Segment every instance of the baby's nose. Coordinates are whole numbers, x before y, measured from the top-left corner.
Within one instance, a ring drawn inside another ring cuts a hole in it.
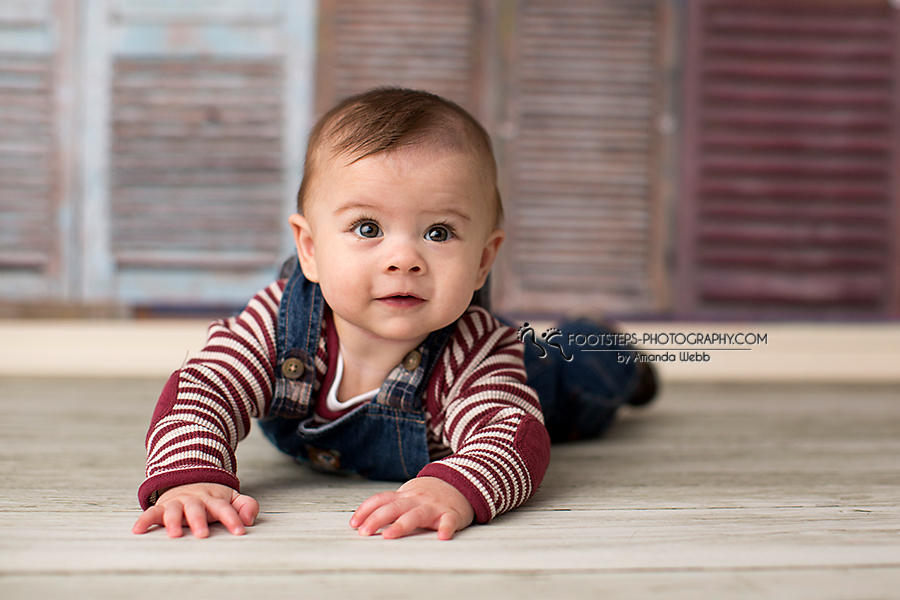
[[[392,252],[389,254],[387,264],[387,271],[394,273],[414,273],[421,274],[425,269],[425,263],[421,256],[417,251],[413,244],[407,242],[392,244]]]
[[[408,268],[404,268],[403,266],[391,265],[388,269],[389,271],[396,272],[408,271],[409,272],[421,272],[421,267],[417,265],[414,265]]]

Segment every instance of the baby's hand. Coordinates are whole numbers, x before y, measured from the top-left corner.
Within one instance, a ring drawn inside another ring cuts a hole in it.
[[[187,525],[196,538],[206,538],[209,534],[208,523],[219,521],[233,534],[242,536],[245,532],[244,526],[251,526],[259,512],[259,503],[250,496],[240,494],[232,488],[223,485],[210,483],[199,483],[174,487],[161,494],[155,505],[146,510],[138,519],[133,528],[135,534],[145,534],[154,524],[166,528],[169,537],[179,537],[183,535],[182,526]]]
[[[397,538],[410,534],[418,527],[437,530],[439,539],[450,540],[454,533],[468,526],[474,519],[474,510],[462,494],[451,485],[438,478],[428,477],[420,477],[411,480],[402,485],[397,492],[384,492],[374,495],[363,502],[350,519],[350,525],[358,530],[361,535],[368,536],[374,534],[381,528],[387,526],[382,533],[383,537],[389,539]]]

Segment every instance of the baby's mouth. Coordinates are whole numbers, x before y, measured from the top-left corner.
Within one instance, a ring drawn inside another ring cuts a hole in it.
[[[401,308],[412,307],[417,306],[426,301],[425,300],[417,296],[409,294],[397,294],[378,298],[378,301],[389,306]]]

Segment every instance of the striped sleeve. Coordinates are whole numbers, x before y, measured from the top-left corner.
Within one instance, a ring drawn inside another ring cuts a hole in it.
[[[271,402],[276,358],[275,329],[284,281],[278,281],[258,293],[238,316],[213,323],[210,327],[207,344],[203,350],[170,378],[157,404],[146,441],[148,457],[145,480],[138,491],[142,508],[146,509],[154,503],[159,491],[175,486],[201,482],[221,483],[239,490],[235,452],[238,442],[249,433],[250,419],[265,415]]]
[[[444,352],[438,371],[432,379],[428,397],[428,411],[432,418],[431,427],[452,453],[426,466],[418,475],[437,477],[453,485],[463,494],[474,508],[477,522],[483,523],[524,503],[540,485],[549,462],[550,444],[536,393],[527,383],[522,356],[522,344],[517,340],[514,330],[501,324],[482,308],[471,308],[458,322],[457,330]]]

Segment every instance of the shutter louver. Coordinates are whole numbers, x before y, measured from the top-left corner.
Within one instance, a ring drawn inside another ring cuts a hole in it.
[[[376,87],[391,85],[425,90],[451,99],[470,110],[477,106],[478,56],[479,23],[477,19],[478,3],[472,0],[402,0],[387,2],[375,2],[368,0],[334,0],[323,2],[324,23],[322,39],[327,48],[320,57],[319,96],[319,111],[324,112],[340,99]]]
[[[113,219],[113,253],[119,266],[234,268],[271,267],[279,260],[282,182],[281,133],[281,68],[278,60],[266,59],[131,57],[115,61],[113,79],[113,151],[111,159],[111,188]]]
[[[56,203],[53,188],[55,177],[55,137],[53,119],[52,61],[46,56],[26,56],[2,53],[0,57],[0,162],[0,211],[2,218],[0,229],[0,266],[42,271],[54,260],[57,250],[54,244]]]
[[[657,305],[653,280],[656,258],[653,251],[656,135],[659,16],[656,1],[559,2],[550,0],[532,0],[519,3],[509,103],[513,130],[508,146],[509,200],[507,226],[509,232],[498,304],[503,311],[543,311],[553,313],[584,310],[631,313],[649,310]]]
[[[96,196],[97,209],[108,211],[105,247],[96,251],[104,269],[98,269],[95,286],[121,301],[147,306],[237,305],[271,281],[291,247],[286,221],[296,193],[291,170],[299,170],[300,107],[308,101],[296,84],[304,63],[298,61],[307,31],[299,20],[309,18],[310,4],[268,0],[161,2],[154,0],[118,0],[108,6],[108,21],[94,25],[98,31],[110,31],[103,76],[109,84],[108,194]]]
[[[72,241],[73,223],[70,192],[73,155],[71,148],[73,97],[71,59],[74,20],[71,2],[0,2],[0,275],[0,294],[9,299],[64,299],[71,293],[70,264],[65,255]]]
[[[681,311],[696,314],[879,314],[887,310],[891,285],[891,236],[895,99],[895,21],[888,2],[760,2],[722,0],[698,2],[690,15],[692,44],[687,63],[697,70],[688,87],[689,144],[685,175],[687,216],[682,232]]]

